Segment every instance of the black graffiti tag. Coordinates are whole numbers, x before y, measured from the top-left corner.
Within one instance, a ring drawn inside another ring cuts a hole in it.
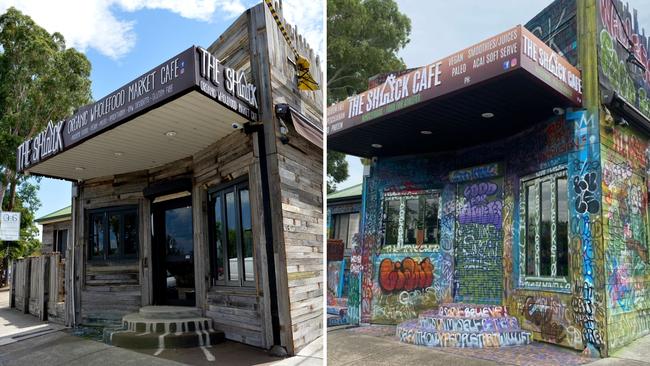
[[[596,198],[595,195],[598,185],[598,177],[596,172],[589,173],[586,173],[583,177],[577,176],[573,177],[573,182],[574,190],[577,196],[575,199],[575,208],[578,213],[584,213],[588,212],[594,214],[598,212],[600,208],[600,204]]]

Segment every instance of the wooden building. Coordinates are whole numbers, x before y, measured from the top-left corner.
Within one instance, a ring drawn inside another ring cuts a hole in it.
[[[297,88],[294,55],[264,3],[245,11],[217,40],[206,48],[192,46],[95,103],[81,108],[72,116],[49,126],[18,149],[17,169],[21,172],[73,181],[71,234],[66,253],[66,324],[112,324],[148,305],[194,307],[229,339],[268,349],[280,345],[291,355],[322,334],[323,270],[322,91],[301,91]],[[288,34],[298,52],[310,61],[312,76],[321,83],[320,60],[294,28],[288,27]]]
[[[42,226],[42,240],[41,253],[47,253],[58,252],[65,256],[67,245],[71,237],[72,220],[71,211],[71,205],[63,208],[33,220]]]

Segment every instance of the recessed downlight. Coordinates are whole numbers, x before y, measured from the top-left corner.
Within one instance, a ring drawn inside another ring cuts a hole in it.
[[[494,117],[494,113],[490,112],[485,112],[480,115],[484,118],[492,118]]]
[[[374,148],[377,148],[378,149],[383,147],[383,145],[377,143],[374,143],[370,145]]]
[[[120,151],[116,151],[115,153],[114,151],[114,156],[116,157],[120,157],[124,155],[124,153]]]
[[[75,170],[78,171],[83,171],[86,169],[82,167],[75,167]]]
[[[423,135],[431,135],[432,133],[432,131],[428,130],[422,130],[419,132]]]
[[[177,132],[175,131],[168,131],[163,134],[168,137],[173,137],[177,135]]]

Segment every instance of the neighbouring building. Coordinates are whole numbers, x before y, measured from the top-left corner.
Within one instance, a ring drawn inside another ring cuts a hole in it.
[[[327,195],[327,233],[328,237],[327,248],[327,326],[347,324],[347,302],[350,266],[353,252],[357,246],[360,224],[360,216],[362,196],[362,184],[358,184]]]
[[[43,226],[42,233],[42,240],[41,253],[49,253],[56,252],[61,253],[62,258],[65,258],[68,241],[69,242],[72,229],[72,223],[71,206],[66,207],[58,210],[33,220]]]
[[[402,341],[431,346],[489,347],[529,343],[531,338],[568,347],[604,357],[650,331],[650,265],[648,253],[648,189],[650,125],[650,70],[648,40],[638,23],[636,10],[618,0],[556,0],[524,26],[517,26],[448,57],[399,76],[388,76],[384,83],[328,108],[328,148],[373,160],[364,180],[359,253],[359,267],[351,270],[347,305],[349,323],[398,324],[397,332]]]
[[[295,50],[311,62],[311,75],[322,84],[321,61],[294,27],[284,28],[293,45],[289,45],[264,2],[245,12],[207,48],[192,46],[96,102],[83,107],[62,121],[49,123],[46,129],[21,145],[17,152],[17,171],[73,181],[70,225],[65,256],[65,324],[127,324],[128,328],[112,333],[113,344],[159,347],[177,345],[183,335],[197,334],[194,345],[210,344],[224,338],[267,349],[281,346],[292,355],[323,333],[323,208],[322,91],[299,91],[296,77]],[[278,19],[284,23],[281,9],[276,6]],[[185,314],[183,319],[168,320]]]

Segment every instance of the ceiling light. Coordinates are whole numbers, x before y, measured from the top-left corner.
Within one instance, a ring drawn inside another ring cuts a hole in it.
[[[118,152],[114,152],[114,156],[117,157],[119,157],[123,155],[123,152],[117,151]]]
[[[494,114],[490,112],[485,112],[480,115],[484,118],[490,118],[494,117]]]
[[[82,167],[76,167],[75,170],[78,171],[83,171],[86,169]]]
[[[382,145],[377,143],[374,143],[370,145],[374,148],[378,148],[377,149],[384,147]]]
[[[428,130],[422,130],[419,132],[423,135],[431,135],[432,133],[432,131]]]
[[[177,135],[176,131],[168,131],[163,134],[168,137],[173,137]]]

